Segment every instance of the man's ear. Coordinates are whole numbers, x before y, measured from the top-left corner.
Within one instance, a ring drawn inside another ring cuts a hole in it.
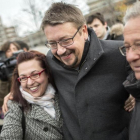
[[[106,21],[104,26],[107,27],[108,26],[107,23]]]
[[[87,26],[85,23],[82,27],[82,31],[85,41],[86,41],[88,37],[88,33]]]

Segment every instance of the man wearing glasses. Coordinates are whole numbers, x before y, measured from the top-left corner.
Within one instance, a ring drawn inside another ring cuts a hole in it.
[[[92,29],[87,29],[86,23],[85,19],[80,10],[76,7],[72,5],[61,3],[54,3],[49,9],[46,13],[43,19],[42,24],[42,28],[46,36],[47,40],[46,45],[52,50],[48,53],[47,58],[51,68],[58,91],[60,99],[60,105],[64,122],[63,130],[65,139],[69,140],[124,140],[124,139],[128,140],[128,129],[130,113],[124,110],[124,105],[125,101],[129,96],[128,92],[124,89],[122,84],[126,77],[127,76],[126,61],[121,55],[118,50],[118,47],[122,45],[122,42],[102,41],[98,40],[97,36]]]
[[[125,111],[124,106],[125,102],[129,95],[129,94],[124,88],[122,84],[125,79],[127,75],[126,62],[125,58],[121,55],[118,49],[119,46],[122,46],[122,42],[119,42],[99,40],[96,35],[92,29],[87,29],[86,22],[84,17],[79,9],[72,5],[68,4],[62,3],[54,3],[46,12],[42,22],[42,28],[46,36],[47,41],[46,45],[52,50],[47,54],[47,59],[50,65],[58,91],[62,116],[64,121],[63,130],[65,140],[128,140],[128,129],[130,114],[129,112]]]
[[[139,140],[140,138],[140,2],[136,2],[132,7],[128,9],[124,18],[125,25],[124,30],[124,46],[123,46],[119,48],[123,56],[126,56],[126,58],[130,65],[133,71],[127,78],[127,80],[123,83],[125,87],[136,99],[136,105],[133,113],[132,116],[130,127],[129,136],[130,140]]]

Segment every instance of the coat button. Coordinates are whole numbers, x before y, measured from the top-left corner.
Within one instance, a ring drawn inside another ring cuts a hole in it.
[[[48,128],[46,127],[42,130],[46,132],[48,131]]]

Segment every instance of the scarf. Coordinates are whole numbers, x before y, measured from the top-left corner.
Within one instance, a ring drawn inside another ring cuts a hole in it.
[[[43,108],[44,108],[45,111],[50,115],[51,115],[51,117],[55,118],[55,113],[54,104],[55,90],[51,84],[48,84],[46,91],[44,95],[40,97],[34,97],[30,94],[27,92],[23,90],[21,86],[19,88],[21,92],[23,98],[29,102],[29,103],[38,105]]]

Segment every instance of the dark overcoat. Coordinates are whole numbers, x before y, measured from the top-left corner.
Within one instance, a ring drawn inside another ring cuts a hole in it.
[[[50,51],[48,54],[47,58],[53,74],[56,85],[57,86],[60,100],[60,105],[64,121],[63,131],[66,140],[128,140],[128,130],[130,114],[124,110],[124,104],[129,95],[127,91],[124,88],[122,84],[126,78],[127,74],[127,70],[125,57],[120,54],[118,47],[122,45],[123,42],[98,40],[93,30],[89,29],[90,46],[87,55],[80,68],[80,70],[65,67],[61,62],[54,58]]]

